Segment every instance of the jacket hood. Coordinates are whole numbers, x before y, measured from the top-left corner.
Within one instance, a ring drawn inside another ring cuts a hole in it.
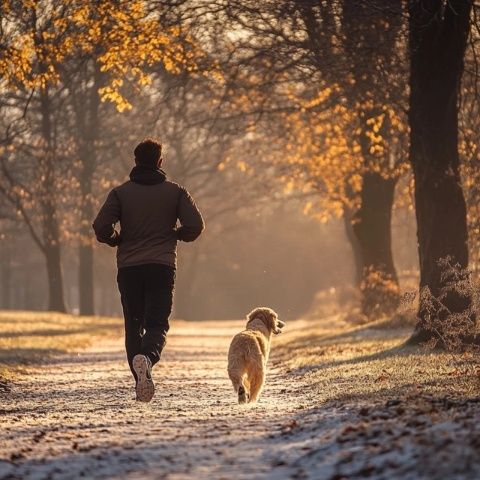
[[[131,171],[129,177],[132,182],[144,185],[153,185],[163,183],[166,179],[166,175],[164,171],[158,168],[154,167],[150,167],[142,165],[136,165]]]

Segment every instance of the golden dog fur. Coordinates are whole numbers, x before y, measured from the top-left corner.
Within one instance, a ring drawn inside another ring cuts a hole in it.
[[[257,402],[265,383],[266,367],[269,355],[272,334],[279,334],[285,323],[278,319],[276,312],[266,307],[256,308],[247,315],[246,329],[233,337],[229,350],[228,357],[228,374],[238,397],[238,403]]]

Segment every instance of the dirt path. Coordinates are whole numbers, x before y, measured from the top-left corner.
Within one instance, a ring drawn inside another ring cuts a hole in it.
[[[302,479],[325,480],[356,479],[391,480],[444,479],[467,480],[479,478],[480,464],[480,398],[476,356],[456,359],[446,354],[433,354],[420,349],[405,349],[400,345],[410,330],[371,326],[351,327],[332,317],[323,319],[289,322],[286,333],[275,339],[265,391],[258,406],[238,406],[226,374],[226,354],[231,337],[243,327],[243,322],[174,322],[162,362],[154,372],[157,383],[157,393],[152,404],[135,403],[131,378],[126,366],[121,339],[107,340],[77,355],[59,356],[47,364],[30,368],[9,393],[0,391],[0,480],[101,478],[142,479]]]
[[[277,364],[273,354],[264,395],[257,407],[238,406],[226,374],[226,354],[231,336],[242,328],[243,322],[207,322],[200,324],[178,322],[173,326],[162,362],[154,371],[158,391],[151,404],[140,404],[133,401],[132,383],[126,367],[121,339],[105,342],[77,355],[62,356],[43,366],[29,369],[26,375],[2,401],[0,408],[0,479],[82,478],[219,478],[302,478],[302,473],[291,466],[309,450],[308,433],[300,438],[293,434],[298,427],[298,414],[312,406],[312,400],[299,381],[286,380],[286,373]],[[310,422],[315,422],[320,413],[309,413]],[[333,419],[325,420],[327,426]]]

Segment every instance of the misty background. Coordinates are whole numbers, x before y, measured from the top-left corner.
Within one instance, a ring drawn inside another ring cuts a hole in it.
[[[240,318],[255,305],[269,305],[287,319],[307,314],[323,303],[333,309],[336,301],[371,318],[396,311],[403,291],[416,290],[419,278],[413,180],[409,159],[422,158],[416,145],[409,143],[409,93],[416,77],[410,77],[408,34],[409,26],[402,1],[384,2],[265,2],[154,0],[126,2],[40,2],[27,8],[8,1],[2,7],[2,76],[0,84],[0,309],[51,310],[86,315],[121,315],[121,307],[117,291],[114,249],[96,244],[90,225],[110,189],[126,180],[133,165],[133,149],[145,136],[159,138],[164,146],[164,167],[170,179],[188,187],[205,217],[206,231],[194,245],[180,245],[174,316],[185,319]],[[440,134],[439,139],[454,139],[453,172],[462,178],[468,216],[463,213],[458,243],[464,265],[467,223],[472,270],[476,270],[478,227],[478,135],[476,53],[478,32],[473,29],[464,56],[465,67],[458,110],[459,138]],[[437,197],[437,209],[447,211],[448,201],[447,194]],[[433,238],[442,238],[440,220],[429,231]],[[428,182],[416,188],[433,203]]]
[[[229,214],[232,225],[226,232],[215,220],[208,221],[206,232],[193,244],[179,244],[177,277],[173,316],[189,320],[242,318],[254,305],[270,305],[286,318],[297,318],[316,308],[315,297],[320,292],[321,303],[326,297],[337,301],[339,294],[344,302],[359,303],[354,293],[354,269],[352,253],[345,235],[343,222],[339,219],[323,223],[302,213],[302,203],[279,201],[267,207],[239,212],[234,210]],[[42,255],[24,230],[20,227],[2,240],[1,280],[2,284],[0,309],[46,310],[48,306],[48,288],[45,278],[47,274]],[[116,283],[115,249],[96,244],[94,251],[95,311],[97,315],[122,316],[121,305]],[[395,211],[393,223],[393,238],[395,262],[406,289],[414,289],[417,279],[412,277],[418,262],[414,246],[415,232],[413,213],[402,207]],[[64,275],[66,304],[69,312],[79,314],[78,281],[78,260],[75,245],[65,247],[62,264]],[[165,171],[169,173],[169,156],[165,153]],[[131,152],[125,152],[125,157],[131,160]],[[201,197],[196,202],[203,209]]]

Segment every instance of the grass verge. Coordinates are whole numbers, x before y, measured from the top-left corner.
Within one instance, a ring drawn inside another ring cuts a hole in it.
[[[0,316],[0,385],[6,386],[8,381],[14,380],[24,365],[45,361],[53,355],[80,350],[102,338],[122,335],[123,322],[118,318],[91,316],[79,316],[50,312],[1,311]]]
[[[279,339],[276,355],[284,365],[286,363],[290,374],[303,376],[319,403],[337,401],[341,402],[386,401],[392,398],[414,396],[419,393],[437,396],[477,396],[480,388],[479,371],[479,356],[471,353],[457,354],[433,351],[423,347],[408,347],[403,344],[411,333],[411,326],[395,324],[391,322],[378,322],[357,326],[346,323],[338,316],[325,319],[299,321],[292,324],[293,331],[283,339]]]

